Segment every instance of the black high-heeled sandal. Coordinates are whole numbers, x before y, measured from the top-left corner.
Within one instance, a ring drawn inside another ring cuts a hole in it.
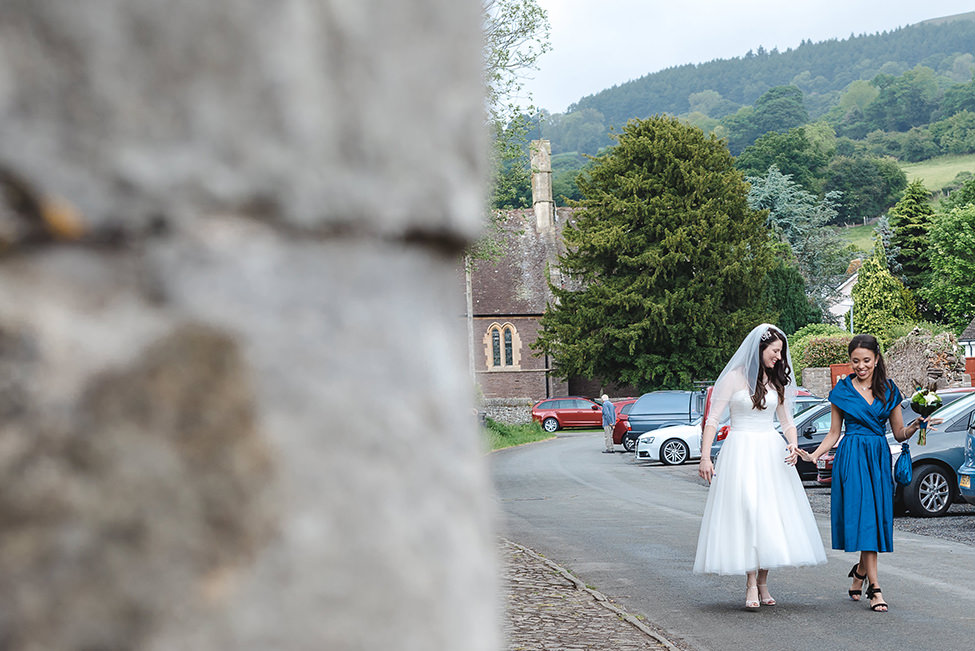
[[[885,601],[881,601],[870,606],[871,610],[877,612],[886,612],[889,610],[889,606]],[[881,588],[871,583],[867,590],[867,595],[868,599],[872,599],[877,594],[882,592]],[[884,610],[880,610],[880,608],[884,608]]]
[[[859,574],[855,571],[859,566],[859,562],[852,567],[848,577],[865,582],[868,576]],[[863,591],[863,582],[859,590],[850,589],[848,592],[850,599],[854,601],[860,601],[861,595]]]

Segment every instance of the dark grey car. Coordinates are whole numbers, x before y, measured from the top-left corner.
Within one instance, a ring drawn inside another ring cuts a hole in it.
[[[673,390],[662,390],[643,394],[632,406],[628,415],[630,430],[623,437],[622,443],[626,451],[631,452],[635,450],[636,442],[640,435],[663,426],[691,424],[703,415],[705,391]]]
[[[932,414],[932,418],[942,418],[944,422],[936,426],[937,430],[928,432],[926,446],[916,445],[917,436],[913,437],[910,444],[910,451],[912,459],[912,481],[906,486],[898,486],[895,495],[895,505],[906,508],[915,517],[933,517],[945,514],[953,502],[960,500],[957,470],[964,462],[964,454],[970,415],[975,411],[975,393],[966,393]],[[908,398],[902,404],[905,425],[917,416],[910,408]],[[895,461],[900,452],[900,443],[894,441],[892,435],[887,435]],[[943,390],[943,398],[947,398],[951,390]]]

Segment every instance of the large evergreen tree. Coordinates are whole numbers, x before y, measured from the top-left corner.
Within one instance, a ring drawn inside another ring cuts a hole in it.
[[[560,270],[566,282],[551,284],[556,303],[546,310],[536,348],[551,354],[562,376],[579,375],[632,384],[642,389],[687,386],[694,380],[713,378],[748,330],[768,317],[763,292],[773,260],[773,240],[764,224],[765,214],[749,208],[746,198],[748,188],[723,142],[671,117],[655,116],[645,120],[628,122],[618,137],[618,144],[599,157],[578,182],[583,195],[575,222],[565,227],[566,252],[560,257]]]
[[[931,227],[934,211],[928,203],[929,193],[921,180],[915,180],[908,185],[903,196],[889,212],[892,232],[892,244],[898,251],[895,259],[900,266],[901,277],[906,286],[915,291],[926,284],[930,268],[928,255],[929,241],[929,231]]]

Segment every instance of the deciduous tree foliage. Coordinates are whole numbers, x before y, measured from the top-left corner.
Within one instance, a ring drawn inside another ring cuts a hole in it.
[[[837,207],[838,221],[842,223],[856,222],[878,216],[896,201],[907,184],[906,176],[893,159],[836,156],[830,163],[827,169],[824,190],[842,192],[842,196]]]
[[[938,217],[930,231],[930,244],[931,275],[928,285],[921,290],[922,297],[943,314],[946,320],[959,334],[975,317],[975,230],[975,204],[969,204],[963,207],[954,209]]]
[[[818,192],[821,177],[829,161],[831,152],[822,151],[811,143],[803,128],[797,127],[785,133],[769,132],[758,138],[755,143],[746,148],[737,158],[737,166],[747,176],[764,176],[773,164],[783,173],[789,176],[805,190],[812,193]]]
[[[949,212],[951,209],[964,207],[968,205],[975,204],[975,176],[972,176],[963,182],[962,186],[953,192],[941,202],[940,209],[943,212]]]
[[[749,208],[746,197],[748,188],[723,142],[673,118],[658,116],[628,123],[618,137],[618,144],[596,160],[578,182],[584,196],[574,224],[565,226],[566,251],[559,259],[564,282],[551,285],[556,301],[542,317],[543,330],[535,347],[552,355],[561,376],[580,375],[633,384],[642,389],[687,386],[694,380],[714,378],[747,331],[768,317],[762,293],[773,261],[773,240],[764,224],[765,214]]]
[[[531,125],[529,115],[523,112],[517,101],[522,89],[524,75],[536,66],[539,57],[550,50],[549,25],[546,13],[535,0],[481,0],[482,20],[484,39],[482,53],[486,97],[487,125],[491,139],[490,166],[489,207],[495,209],[524,207],[530,204],[530,176],[526,137]],[[502,254],[497,236],[500,232],[497,209],[487,213],[488,234],[468,249],[469,259],[490,259]]]

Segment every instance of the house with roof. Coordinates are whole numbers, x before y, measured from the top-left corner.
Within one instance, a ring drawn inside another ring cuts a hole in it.
[[[556,208],[552,194],[550,145],[546,140],[532,142],[531,156],[533,208],[504,211],[499,217],[500,224],[499,243],[504,253],[497,260],[477,261],[468,275],[467,310],[470,364],[473,377],[480,391],[487,412],[493,417],[505,420],[525,420],[526,407],[538,400],[554,396],[576,395],[594,397],[606,390],[613,397],[634,391],[601,380],[576,377],[560,380],[550,357],[531,348],[539,336],[541,318],[548,304],[554,300],[549,285],[564,286],[564,280],[559,272],[558,259],[564,247],[562,230],[572,220],[573,208]]]

